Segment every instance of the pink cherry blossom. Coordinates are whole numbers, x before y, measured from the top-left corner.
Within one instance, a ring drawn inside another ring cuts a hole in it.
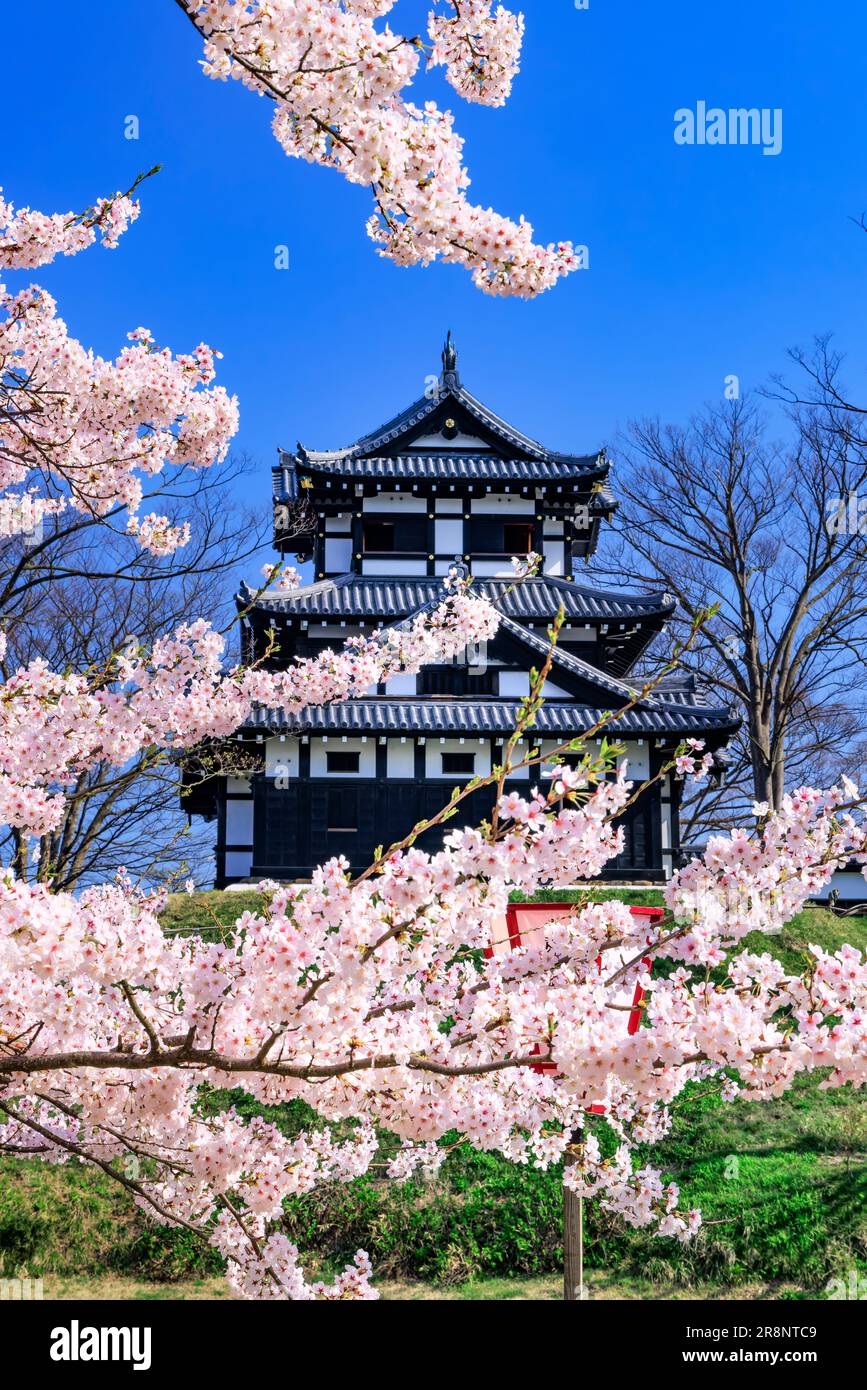
[[[214,382],[214,352],[202,343],[192,353],[175,356],[155,343],[147,329],[136,328],[113,362],[97,356],[71,337],[51,294],[34,284],[13,294],[0,284],[0,509],[22,514],[16,530],[30,530],[46,512],[67,506],[92,517],[104,517],[123,506],[130,510],[129,531],[150,552],[163,556],[189,540],[189,528],[152,514],[139,523],[137,514],[143,491],[142,480],[171,467],[203,468],[225,457],[238,425],[238,402]],[[98,201],[87,214],[42,214],[26,208],[17,212],[0,197],[0,268],[16,271],[47,263],[58,255],[73,255],[93,244],[99,230],[104,245],[115,246],[118,236],[138,214],[138,204],[121,194]],[[58,495],[50,499],[40,497],[31,479],[51,477]]]
[[[187,13],[204,39],[203,72],[214,80],[232,79],[274,102],[272,131],[286,154],[336,170],[351,182],[370,187],[375,205],[367,230],[382,254],[402,266],[428,264],[437,259],[467,267],[478,287],[490,294],[532,298],[580,266],[571,242],[535,243],[532,226],[522,217],[516,221],[468,200],[469,175],[463,163],[463,143],[450,112],[440,110],[432,100],[417,104],[405,98],[426,52],[429,66],[444,66],[449,83],[464,99],[498,107],[505,102],[518,69],[524,18],[489,0],[452,0],[447,16],[431,9],[429,20],[430,49],[419,36],[405,36],[377,23],[392,9],[394,0],[304,0],[184,0]]]
[[[124,874],[74,895],[0,873],[0,1153],[96,1163],[127,1187],[150,1216],[191,1229],[223,1256],[232,1290],[244,1298],[322,1300],[375,1298],[370,1261],[362,1250],[332,1283],[310,1280],[279,1225],[284,1200],[370,1172],[384,1130],[398,1138],[387,1168],[394,1181],[436,1172],[449,1131],[515,1162],[544,1168],[564,1159],[564,1183],[629,1223],[681,1241],[696,1235],[702,1214],[680,1208],[678,1188],[635,1154],[667,1134],[673,1104],[693,1081],[718,1084],[724,1099],[769,1100],[817,1068],[827,1088],[867,1083],[867,964],[859,950],[811,947],[809,969],[793,974],[768,953],[737,951],[746,933],[779,929],[851,858],[867,864],[859,791],[847,777],[828,790],[793,789],[776,812],[757,806],[757,823],[717,837],[665,887],[666,919],[651,924],[620,902],[575,903],[511,949],[503,924],[511,892],[586,886],[624,847],[617,821],[636,791],[627,772],[585,749],[579,769],[560,766],[541,788],[533,759],[520,792],[490,782],[495,811],[481,828],[464,823],[462,797],[444,807],[442,847],[425,853],[409,834],[353,879],[345,859],[330,859],[302,886],[260,885],[261,902],[215,941],[163,931],[164,892],[138,888]],[[0,699],[0,817],[35,835],[56,824],[64,782],[101,760],[122,766],[141,750],[170,755],[231,734],[261,706],[294,718],[494,636],[498,611],[455,575],[434,610],[281,671],[225,666],[225,636],[196,618],[144,649],[116,653],[104,668],[55,673],[40,659],[8,675]],[[213,382],[213,353],[205,346],[175,358],[139,327],[114,364],[95,357],[70,338],[49,296],[35,286],[2,300],[0,379],[13,408],[0,419],[2,486],[25,498],[36,459],[62,487],[65,504],[99,517],[125,505],[142,543],[165,554],[186,532],[157,514],[138,520],[142,477],[178,461],[202,467],[228,447],[238,408]],[[195,7],[210,26],[207,64],[215,75],[238,75],[237,45],[254,43],[262,66],[294,86],[274,120],[308,156],[373,182],[384,199],[413,196],[404,244],[409,259],[442,254],[441,214],[463,229],[475,210],[447,198],[465,186],[439,112],[412,113],[398,98],[418,59],[415,47],[373,28],[391,0]],[[521,29],[507,17],[462,0],[452,25],[435,26],[435,53],[456,87],[495,103],[508,92]],[[90,243],[60,220],[3,206],[6,263],[37,264]],[[203,1091],[241,1089],[264,1107],[302,1098],[316,1111],[316,1122],[290,1138],[266,1118],[201,1105]],[[466,263],[494,287],[533,282],[519,256],[513,281],[490,225],[472,227]],[[347,56],[332,74],[334,132],[312,118],[323,82],[299,70],[299,43],[323,62]],[[701,778],[711,759],[694,740],[675,753],[675,772]],[[116,237],[129,213],[122,205],[97,204],[103,239]],[[22,391],[37,392],[41,410],[15,416]],[[595,1127],[613,1131],[616,1153],[604,1160]],[[423,172],[442,154],[444,187]],[[343,131],[355,142],[351,161],[334,136]],[[708,971],[725,963],[722,985]]]
[[[598,872],[620,847],[610,823],[632,790],[622,767],[616,782],[600,781],[564,806],[557,794],[501,797],[501,831],[492,837],[468,827],[450,831],[440,852],[397,851],[353,883],[341,861],[326,864],[300,892],[270,885],[257,912],[242,913],[228,941],[166,936],[159,926],[162,899],[121,881],[72,896],[5,877],[0,884],[0,1034],[10,1040],[0,1056],[0,1146],[30,1151],[36,1134],[46,1158],[146,1156],[149,1170],[132,1184],[137,1200],[160,1217],[200,1229],[226,1258],[231,1286],[247,1298],[371,1298],[370,1266],[361,1254],[333,1286],[307,1282],[296,1250],[273,1228],[284,1198],[365,1173],[377,1154],[376,1125],[397,1134],[403,1145],[389,1166],[395,1181],[439,1166],[442,1136],[456,1129],[476,1145],[543,1168],[572,1150],[564,1181],[626,1221],[684,1241],[698,1230],[700,1213],[679,1211],[677,1190],[648,1165],[635,1168],[633,1149],[664,1137],[671,1104],[691,1080],[720,1076],[725,1098],[779,1096],[803,1070],[827,1069],[826,1087],[867,1081],[867,963],[853,947],[832,954],[813,947],[814,968],[802,979],[765,954],[733,956],[726,989],[707,984],[704,966],[713,948],[722,960],[748,926],[740,902],[766,901],[763,923],[786,920],[839,862],[865,850],[865,832],[841,806],[845,792],[800,790],[757,833],[720,837],[668,889],[673,919],[650,926],[617,901],[579,907],[550,921],[532,942],[510,951],[494,944],[510,890],[577,883]],[[203,1112],[196,1102],[200,1086],[238,1086],[268,1105],[302,1096],[326,1123],[290,1140],[266,1120]],[[619,1138],[615,1159],[603,1162],[587,1113],[600,1112]],[[630,1034],[621,1011],[638,982],[648,992],[643,1027]],[[645,963],[660,955],[675,961],[675,971],[657,978]],[[351,1136],[335,1142],[328,1124],[354,1118]]]

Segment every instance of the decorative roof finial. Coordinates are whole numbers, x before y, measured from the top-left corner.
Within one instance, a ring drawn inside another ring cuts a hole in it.
[[[452,336],[450,328],[448,331],[447,338],[442,351],[442,358],[443,374],[457,374],[457,351]]]

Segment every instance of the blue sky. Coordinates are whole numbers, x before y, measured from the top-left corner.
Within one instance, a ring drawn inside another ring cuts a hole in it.
[[[206,340],[224,352],[220,379],[241,398],[241,445],[260,460],[262,505],[267,506],[268,468],[279,444],[339,447],[420,394],[448,326],[455,334],[468,388],[553,447],[584,452],[611,441],[631,417],[654,413],[677,420],[722,393],[724,376],[736,372],[746,388],[785,366],[785,349],[830,331],[850,357],[846,373],[854,394],[866,400],[864,327],[867,304],[867,236],[850,221],[866,210],[864,86],[865,12],[851,3],[721,4],[679,6],[636,0],[592,0],[584,12],[567,0],[525,0],[527,32],[523,66],[510,103],[500,111],[467,106],[433,73],[416,88],[458,111],[476,201],[531,219],[541,240],[568,238],[590,246],[591,265],[533,303],[487,299],[455,266],[403,271],[377,258],[364,232],[370,196],[337,176],[285,158],[269,132],[270,106],[239,87],[202,78],[196,37],[171,0],[42,0],[39,5],[3,7],[2,39],[7,110],[16,114],[15,135],[4,142],[1,182],[13,201],[50,209],[78,208],[158,161],[165,167],[143,190],[143,216],[114,253],[96,252],[39,272],[77,336],[103,354],[115,354],[127,330],[143,323],[177,351]],[[673,140],[674,111],[702,100],[711,105],[783,108],[783,153],[768,158],[757,148],[678,147]],[[394,27],[417,32],[427,6],[402,0],[391,17]],[[274,270],[274,247],[289,246],[289,270]],[[139,116],[140,139],[124,139],[124,119]]]

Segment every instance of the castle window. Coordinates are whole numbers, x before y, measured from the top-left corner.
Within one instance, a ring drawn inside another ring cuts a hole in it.
[[[427,551],[427,520],[425,516],[418,515],[398,516],[395,520],[366,518],[363,524],[363,548],[365,553],[379,554],[412,553],[421,553]]]
[[[364,548],[365,552],[393,552],[395,548],[395,527],[393,522],[366,520],[363,528]]]
[[[360,755],[358,751],[328,750],[326,756],[328,773],[359,773]]]
[[[442,753],[442,774],[472,775],[475,771],[475,753],[454,752],[454,753]]]
[[[523,556],[529,554],[533,547],[533,527],[531,523],[525,522],[513,522],[505,524],[503,528],[504,538],[504,553],[511,555]]]
[[[328,792],[327,813],[327,830],[331,833],[353,833],[359,830],[358,791],[352,788],[330,788]]]
[[[505,521],[499,517],[483,516],[471,516],[469,524],[469,551],[475,555],[527,555],[533,548],[534,525],[531,519]]]

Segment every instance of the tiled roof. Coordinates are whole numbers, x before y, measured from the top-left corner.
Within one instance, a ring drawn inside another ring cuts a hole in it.
[[[629,684],[605,672],[558,646],[552,649],[547,634],[536,632],[503,615],[500,625],[500,631],[510,636],[536,653],[544,661],[551,653],[552,667],[558,667],[610,694],[613,700],[621,705],[632,699],[635,692],[641,688],[641,682]],[[643,703],[650,709],[656,706],[655,694],[647,697]]]
[[[673,612],[676,601],[666,593],[636,594],[586,587],[551,576],[540,576],[515,585],[513,579],[485,579],[475,581],[472,589],[496,601],[507,616],[520,622],[552,620],[562,603],[568,621],[613,623],[665,618]],[[400,578],[347,575],[319,582],[291,592],[267,591],[256,600],[255,609],[267,613],[343,619],[351,618],[394,619],[414,613],[437,597],[443,591],[441,578]],[[242,607],[248,607],[253,593],[245,588],[239,597]]]
[[[344,478],[392,481],[436,480],[460,482],[497,482],[534,484],[605,476],[606,469],[597,456],[566,457],[557,456],[534,459],[503,458],[493,453],[449,452],[416,453],[387,456],[337,455],[333,457],[304,456],[296,460],[293,456],[283,455],[281,463],[274,468],[274,496],[277,501],[293,500],[297,490],[295,470]]]
[[[462,736],[508,735],[514,730],[521,706],[508,700],[437,700],[361,699],[308,709],[296,717],[287,717],[283,711],[256,709],[244,727],[252,731],[356,734]],[[716,732],[729,736],[737,726],[737,718],[731,709],[684,705],[658,698],[655,709],[637,708],[610,725],[610,733],[643,736],[687,735]],[[597,722],[606,711],[576,704],[546,701],[537,717],[532,736],[576,736]]]
[[[517,429],[491,410],[464,388],[455,374],[448,373],[441,377],[438,391],[418,399],[381,426],[344,449],[327,452],[308,451],[299,445],[305,461],[329,462],[348,455],[373,455],[402,437],[415,432],[450,402],[460,405],[469,416],[500,441],[531,457],[544,458],[550,454],[542,444]]]

